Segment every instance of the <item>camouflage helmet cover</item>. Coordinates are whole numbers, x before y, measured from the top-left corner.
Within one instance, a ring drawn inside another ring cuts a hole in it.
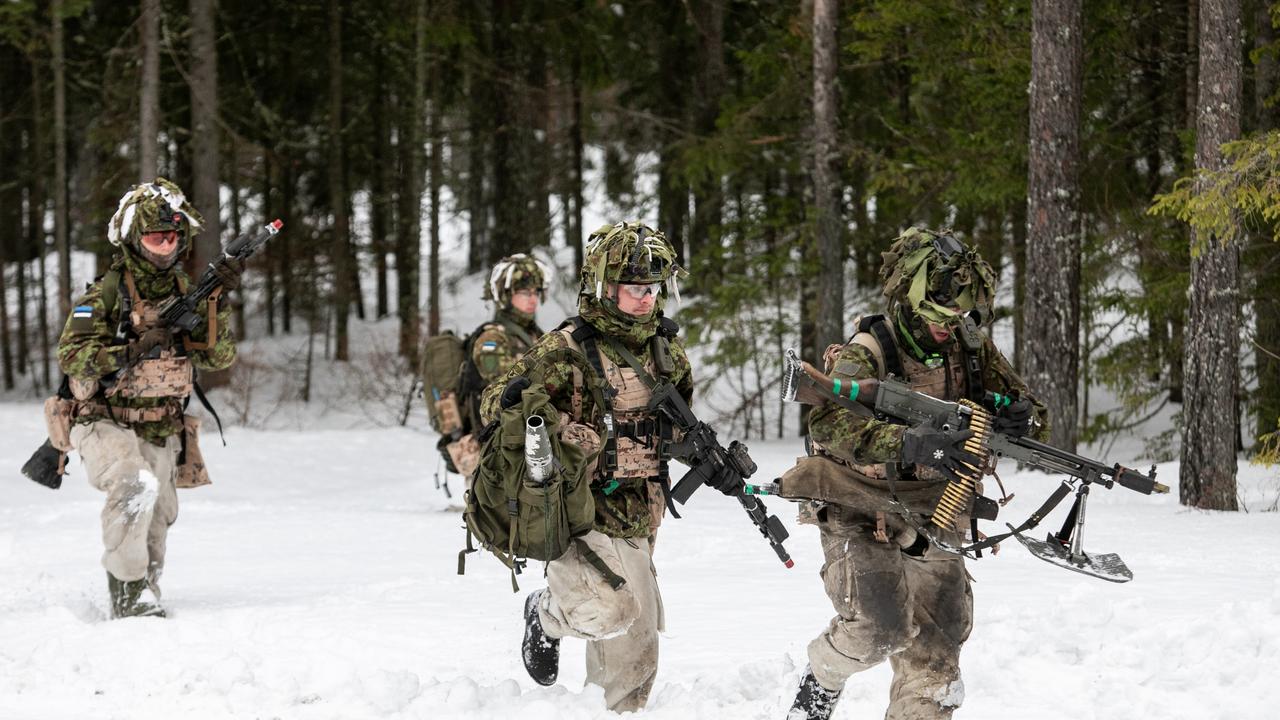
[[[677,280],[688,274],[676,263],[676,253],[664,234],[638,222],[624,222],[603,226],[589,235],[581,276],[580,294],[603,298],[607,286],[616,283],[666,283],[669,291],[679,300]]]
[[[882,253],[883,262],[880,272],[884,295],[892,305],[898,304],[926,321],[947,326],[958,321],[957,307],[961,313],[977,308],[990,311],[993,300],[996,276],[990,265],[972,248],[955,238],[950,231],[934,231],[914,226],[895,239],[889,250]]]
[[[116,211],[109,221],[107,239],[111,245],[141,252],[140,239],[143,232],[168,231],[177,231],[179,235],[179,256],[189,248],[191,234],[202,226],[202,217],[188,202],[183,192],[177,185],[159,176],[154,182],[135,185],[121,197]]]
[[[519,253],[504,258],[494,265],[484,289],[483,300],[495,300],[508,305],[515,290],[533,289],[544,293],[546,285],[551,276],[550,267],[542,261],[524,253]]]

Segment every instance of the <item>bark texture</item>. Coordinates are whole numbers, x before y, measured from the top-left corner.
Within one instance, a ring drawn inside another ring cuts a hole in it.
[[[1184,505],[1221,510],[1237,510],[1236,475],[1237,405],[1240,315],[1239,247],[1193,231],[1192,247],[1201,251],[1192,257],[1184,368],[1184,391],[1179,498]],[[1201,0],[1199,16],[1199,52],[1196,167],[1216,171],[1224,166],[1221,144],[1239,138],[1242,83],[1241,6],[1239,0]]]
[[[837,58],[836,25],[839,17],[838,0],[815,0],[813,14],[813,110],[814,122],[813,165],[815,236],[821,267],[818,277],[816,319],[817,347],[838,342],[845,336],[843,327],[844,263],[845,257],[840,209],[840,181],[835,163],[837,151]]]
[[[1030,106],[1026,304],[1023,329],[1032,340],[1025,347],[1026,382],[1050,408],[1051,444],[1073,452],[1077,441],[1081,231],[1079,171],[1083,49],[1081,0],[1035,0],[1033,4]]]

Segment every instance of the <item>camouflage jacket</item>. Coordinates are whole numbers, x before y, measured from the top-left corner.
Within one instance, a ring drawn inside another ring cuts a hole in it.
[[[856,464],[893,463],[900,458],[905,425],[861,416],[832,403],[814,409],[809,417],[810,438],[825,452],[839,459]],[[1046,407],[1032,396],[1025,384],[991,340],[984,335],[983,345],[978,352],[983,389],[1007,395],[1014,393],[1032,401],[1039,428],[1033,436],[1037,439],[1047,439],[1049,429]],[[841,348],[828,369],[830,376],[846,383],[850,380],[886,377],[871,350],[861,344],[850,342]],[[963,351],[956,341],[949,346],[947,361],[963,366]],[[952,397],[941,398],[950,401],[960,399],[963,383],[956,383]],[[885,352],[903,352],[896,348],[884,348]]]
[[[116,344],[114,338],[122,305],[121,296],[128,292],[122,279],[112,308],[107,308],[103,295],[103,279],[99,278],[87,288],[86,293],[78,299],[60,337],[57,351],[60,368],[70,377],[85,382],[96,381],[122,368],[125,363],[126,344]],[[138,293],[146,301],[160,302],[179,293],[178,288],[188,286],[186,274],[176,267],[164,272],[138,267],[140,263],[122,261],[118,256],[111,268],[121,270],[127,265],[133,273]],[[236,357],[236,347],[230,325],[230,305],[222,302],[216,312],[218,331],[216,342],[208,349],[193,350],[189,355],[195,369],[214,371],[229,367]],[[133,428],[138,435],[155,444],[162,444],[167,437],[177,432],[178,426],[170,421],[137,423]],[[113,407],[151,408],[174,402],[168,398],[132,398],[114,397],[109,401]],[[203,324],[192,333],[191,340],[198,343],[207,342]],[[106,418],[103,414],[88,414],[77,419],[83,423]],[[206,303],[202,303],[196,311],[203,317],[207,312]]]
[[[581,411],[574,413],[575,368],[584,383],[599,382],[585,357],[571,348],[569,340],[560,332],[550,332],[540,338],[531,350],[513,364],[509,370],[484,391],[481,407],[482,420],[487,422],[499,417],[501,393],[509,381],[518,376],[524,376],[545,389],[554,406],[574,420],[594,428],[603,438],[605,434],[601,412],[588,386],[576,389]],[[603,480],[598,471],[592,483],[596,511],[594,528],[607,535],[620,538],[647,537],[652,533],[646,481],[640,478],[624,480],[606,496]],[[670,341],[671,357],[676,370],[669,378],[686,400],[691,402],[693,390],[691,367],[685,351],[677,338]],[[596,342],[598,349],[619,366],[627,365],[602,336]],[[635,357],[647,365],[651,354],[651,344],[645,343]]]
[[[507,372],[515,361],[524,354],[543,333],[536,323],[521,323],[504,311],[499,309],[492,321],[481,327],[472,344],[472,353],[471,358],[485,386],[487,386]]]

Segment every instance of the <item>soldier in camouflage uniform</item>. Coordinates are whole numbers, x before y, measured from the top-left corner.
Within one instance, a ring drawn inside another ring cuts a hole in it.
[[[575,437],[588,453],[602,449],[591,479],[595,513],[594,528],[547,568],[547,588],[531,593],[525,603],[526,630],[522,650],[525,667],[539,684],[554,684],[558,671],[559,639],[566,636],[587,639],[587,682],[602,686],[609,708],[620,713],[644,707],[657,670],[658,634],[664,627],[662,604],[652,559],[654,536],[663,516],[668,489],[666,441],[673,438],[673,430],[647,410],[650,382],[660,375],[673,384],[686,400],[691,399],[693,386],[690,364],[676,334],[678,327],[662,315],[668,292],[677,294],[675,253],[663,234],[638,223],[624,222],[600,228],[590,236],[581,278],[578,316],[546,335],[497,382],[487,389],[481,410],[484,420],[496,419],[505,400],[525,380],[544,389],[555,407],[571,419],[563,437]]]
[[[978,464],[978,459],[962,447],[968,432],[912,427],[856,414],[832,403],[813,410],[808,421],[813,453],[789,472],[830,475],[858,501],[820,504],[817,515],[826,560],[820,574],[837,614],[808,648],[809,668],[800,685],[789,719],[828,719],[848,677],[889,660],[894,674],[886,718],[893,720],[949,719],[965,697],[957,661],[972,624],[972,596],[963,558],[934,547],[913,528],[923,526],[959,462]],[[847,344],[827,349],[827,374],[840,382],[897,375],[914,389],[952,402],[967,397],[979,403],[985,390],[1017,398],[995,416],[996,430],[1012,434],[1048,437],[1047,414],[990,339],[975,329],[972,318],[990,317],[995,273],[979,255],[949,234],[913,228],[899,237],[885,255],[881,275],[888,304],[886,315],[858,319],[854,336]],[[970,522],[962,516],[941,539],[958,546]],[[913,512],[909,522],[888,502],[894,497]]]
[[[528,255],[521,253],[504,258],[495,265],[485,286],[484,299],[495,301],[495,313],[492,320],[478,328],[473,338],[470,358],[483,385],[473,394],[472,411],[476,413],[472,420],[479,420],[480,399],[483,389],[508,372],[512,365],[544,334],[536,321],[536,312],[540,302],[545,302],[545,288],[551,273],[546,264]],[[472,427],[479,428],[482,424],[474,421]]]
[[[493,319],[481,325],[470,335],[464,348],[469,350],[459,383],[464,427],[470,431],[453,440],[447,436],[440,439],[453,471],[462,474],[469,489],[479,460],[480,446],[475,435],[483,425],[480,419],[480,403],[483,390],[508,371],[511,367],[544,333],[536,322],[536,312],[540,303],[545,301],[546,286],[550,276],[550,268],[537,258],[521,253],[502,258],[494,267],[484,288],[483,299],[493,301],[495,308]]]
[[[194,369],[219,370],[229,366],[237,355],[229,322],[230,303],[212,298],[198,312],[208,320],[190,335],[175,336],[157,325],[158,311],[165,301],[186,291],[189,280],[176,263],[185,253],[202,220],[177,186],[160,177],[154,182],[136,186],[122,198],[108,226],[108,241],[118,249],[108,272],[88,287],[68,319],[58,344],[58,358],[75,398],[71,442],[81,456],[91,484],[108,495],[101,517],[105,550],[102,561],[107,571],[113,617],[165,615],[159,600],[167,533],[179,510],[174,483],[183,443],[184,401],[194,385]],[[223,258],[215,267],[225,291],[238,286],[243,263]]]

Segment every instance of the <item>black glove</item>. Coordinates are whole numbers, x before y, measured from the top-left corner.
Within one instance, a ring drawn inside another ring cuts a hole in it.
[[[224,292],[236,290],[241,284],[241,278],[246,266],[245,260],[230,256],[223,256],[211,266],[222,287]]]
[[[1021,437],[1027,435],[1030,431],[1033,412],[1033,405],[1029,400],[1018,398],[998,410],[993,420],[993,429],[997,432],[1013,437]]]
[[[519,404],[522,400],[522,394],[524,390],[530,386],[530,381],[527,377],[521,376],[517,376],[510,381],[503,390],[500,401],[500,405],[503,410],[507,409]]]
[[[706,485],[715,489],[727,496],[736,496],[743,485],[743,479],[731,468],[726,466],[718,473],[713,475],[707,480]]]
[[[153,356],[160,350],[169,349],[173,344],[173,336],[167,328],[155,327],[146,331],[138,338],[126,345],[125,358],[126,365],[132,365],[142,359]]]
[[[902,462],[927,466],[938,470],[951,480],[958,480],[957,470],[966,469],[963,464],[979,467],[981,463],[980,457],[964,448],[964,441],[973,436],[973,431],[939,430],[927,425],[921,425],[910,428],[904,433],[902,449]]]

